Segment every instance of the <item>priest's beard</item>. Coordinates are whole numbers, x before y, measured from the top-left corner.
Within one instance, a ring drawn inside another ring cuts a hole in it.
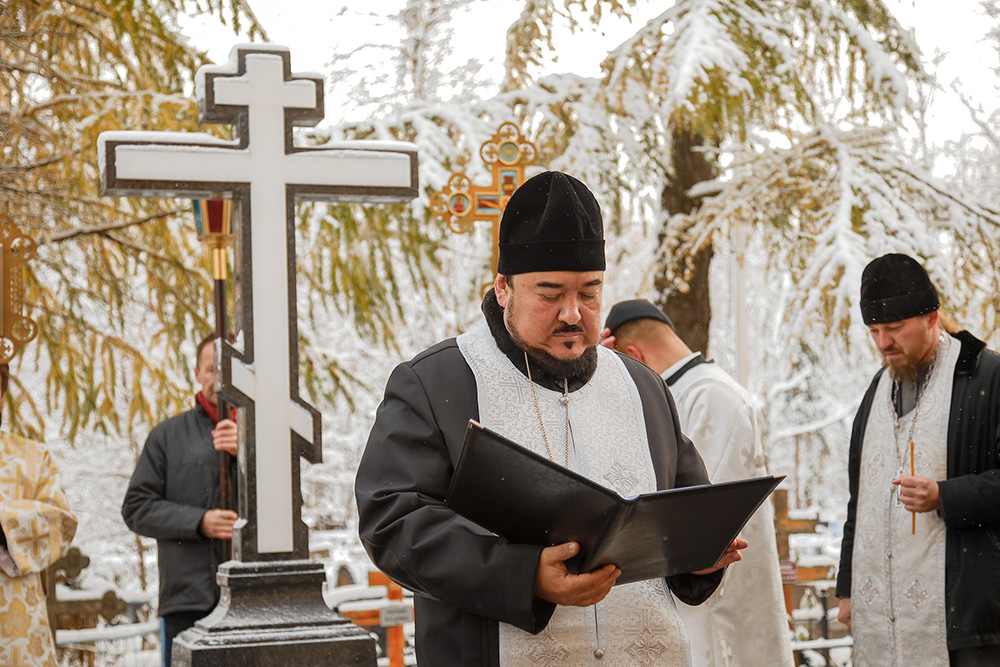
[[[564,378],[590,378],[596,370],[597,360],[596,344],[585,349],[581,355],[573,359],[561,359],[554,356],[543,349],[530,346],[524,340],[511,320],[505,320],[507,328],[513,341],[531,357],[542,369],[553,377]],[[583,331],[579,326],[563,324],[555,333],[566,331]]]
[[[883,359],[883,363],[888,369],[891,379],[895,381],[911,382],[915,382],[918,378],[921,365],[908,357],[894,361]]]
[[[912,382],[917,381],[921,374],[928,366],[934,354],[928,355],[928,351],[933,349],[935,354],[938,349],[934,346],[935,334],[931,333],[928,337],[927,347],[918,355],[904,353],[899,357],[891,361],[883,355],[883,365],[888,368],[891,379],[895,381]],[[925,357],[927,361],[921,362]]]

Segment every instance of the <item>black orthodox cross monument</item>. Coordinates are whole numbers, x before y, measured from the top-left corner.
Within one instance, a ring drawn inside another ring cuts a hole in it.
[[[235,202],[236,344],[216,343],[221,392],[239,409],[239,521],[234,531],[233,558],[218,569],[223,595],[215,611],[175,640],[173,665],[374,665],[374,646],[367,635],[328,610],[322,600],[323,566],[308,559],[308,531],[301,519],[300,456],[314,463],[322,460],[320,413],[299,396],[295,267],[294,209],[296,201],[406,202],[418,195],[416,147],[404,142],[356,141],[320,148],[295,147],[292,126],[312,126],[323,118],[324,81],[320,74],[291,74],[289,49],[274,45],[241,45],[234,48],[226,65],[201,67],[196,80],[201,122],[234,124],[236,139],[228,142],[206,134],[126,131],[101,133],[98,144],[103,194],[203,199],[221,193]]]

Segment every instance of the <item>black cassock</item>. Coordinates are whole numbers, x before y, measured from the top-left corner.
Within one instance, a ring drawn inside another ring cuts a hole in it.
[[[469,418],[479,420],[476,381],[454,339],[448,339],[400,365],[391,374],[355,481],[362,543],[378,568],[414,593],[417,659],[421,667],[499,666],[498,620],[535,634],[545,628],[556,606],[533,597],[536,567],[542,547],[509,543],[450,511],[443,502],[460,452]],[[622,355],[640,395],[658,488],[664,489],[708,483],[708,477],[701,459],[691,442],[681,434],[673,402],[663,380],[646,366]],[[667,579],[673,595],[690,604],[699,604],[709,597],[721,582],[723,571],[704,576],[681,575]]]

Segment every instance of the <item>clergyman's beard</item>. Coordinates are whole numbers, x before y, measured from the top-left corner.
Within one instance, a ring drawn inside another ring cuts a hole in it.
[[[596,368],[597,362],[597,355],[596,344],[585,349],[581,355],[573,359],[561,359],[552,355],[543,349],[530,346],[525,341],[518,331],[512,320],[506,320],[507,327],[513,341],[520,347],[525,350],[544,371],[555,377],[564,378],[590,377]],[[559,331],[583,331],[579,327],[564,324]]]
[[[888,368],[891,379],[895,381],[914,382],[918,379],[931,358],[931,350],[936,352],[933,337],[927,339],[926,345],[919,348],[921,350],[909,354],[904,351],[892,361],[888,360],[883,352],[883,364]],[[921,363],[925,357],[928,361]]]
[[[883,363],[888,369],[891,379],[895,381],[913,382],[918,380],[920,365],[906,355],[894,361],[890,361],[883,356]]]

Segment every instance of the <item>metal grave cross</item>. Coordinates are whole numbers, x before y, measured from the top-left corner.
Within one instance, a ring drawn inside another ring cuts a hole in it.
[[[296,200],[375,202],[407,202],[418,195],[416,146],[402,142],[353,141],[322,148],[301,148],[293,144],[293,125],[313,126],[323,118],[324,79],[318,74],[291,74],[289,49],[271,44],[235,46],[226,65],[201,67],[195,77],[201,122],[235,124],[237,139],[228,142],[203,133],[116,131],[99,135],[99,157],[103,194],[203,198],[219,193],[236,200],[237,259],[234,274],[241,298],[236,328],[242,328],[242,344],[221,343],[221,389],[240,408],[240,517],[233,543],[234,559],[242,561],[308,558],[307,529],[301,519],[300,456],[314,463],[322,460],[320,413],[299,396],[295,267],[294,210]]]
[[[498,260],[499,226],[502,215],[510,196],[525,180],[524,171],[526,166],[533,162],[537,154],[536,147],[522,135],[518,126],[510,121],[499,126],[496,133],[480,146],[480,155],[485,163],[491,167],[492,183],[487,186],[473,186],[470,178],[464,173],[453,174],[444,189],[433,194],[430,199],[430,207],[433,212],[446,221],[452,232],[460,234],[469,232],[474,222],[491,222],[493,231],[492,272],[495,276]]]

